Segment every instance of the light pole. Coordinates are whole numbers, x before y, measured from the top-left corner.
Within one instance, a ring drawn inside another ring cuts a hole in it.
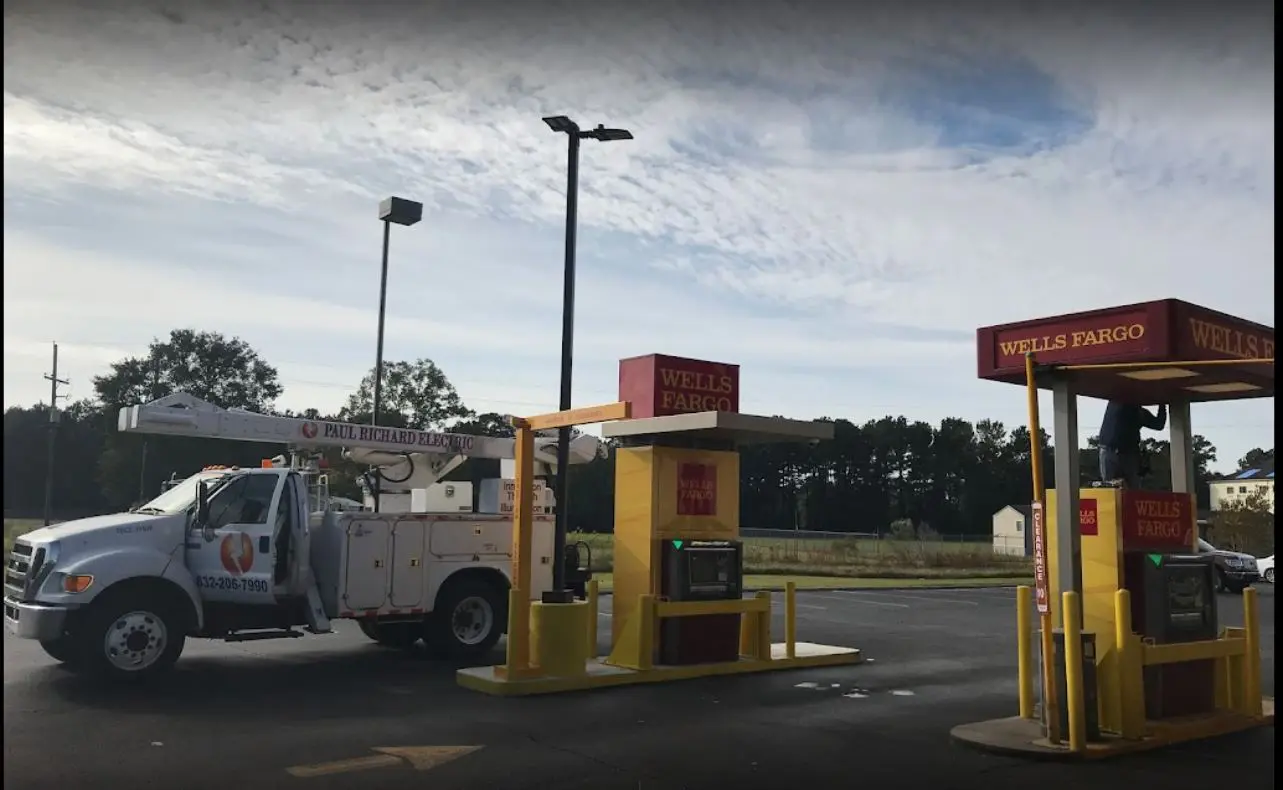
[[[378,425],[381,404],[386,301],[390,232],[391,225],[412,226],[422,219],[423,204],[398,197],[389,197],[379,203],[379,217],[383,224],[380,289],[377,336],[376,361],[373,387],[371,425]],[[381,475],[377,472],[373,476],[373,495],[374,512],[380,512]]]
[[[580,141],[585,138],[606,142],[634,139],[629,130],[599,126],[582,131],[576,122],[565,116],[551,116],[542,119],[553,132],[566,134],[568,142],[565,245],[563,280],[562,341],[560,367],[560,389],[559,410],[571,409],[575,275],[578,175]],[[542,597],[546,603],[561,603],[573,601],[573,594],[565,588],[565,570],[564,561],[567,532],[569,493],[569,446],[572,429],[564,427],[559,430],[555,492],[556,500],[553,564],[553,590]]]

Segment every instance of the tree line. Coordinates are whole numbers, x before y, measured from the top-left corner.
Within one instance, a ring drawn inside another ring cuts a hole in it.
[[[869,533],[907,522],[943,536],[976,536],[988,533],[993,512],[1030,499],[1030,437],[1026,427],[948,418],[935,425],[897,415],[859,424],[834,418],[835,440],[814,446],[781,444],[747,448],[742,454],[741,509],[743,527]],[[276,412],[273,405],[283,391],[278,372],[245,341],[214,332],[180,329],[152,342],[145,354],[120,360],[93,380],[94,398],[68,404],[58,415],[52,500],[57,519],[121,510],[155,496],[170,476],[182,478],[210,464],[250,466],[284,451],[281,446],[194,438],[127,434],[115,430],[118,411],[181,390],[223,407],[315,419],[370,422],[374,373],[367,374],[337,414]],[[469,409],[444,373],[431,359],[385,363],[381,425],[507,437],[512,433],[503,415]],[[48,404],[7,408],[4,417],[4,507],[6,517],[38,517],[43,505],[50,415]],[[607,532],[613,522],[613,449],[607,458],[571,468],[570,529]],[[327,453],[332,492],[357,498],[356,476],[362,471],[334,450]],[[1146,484],[1161,489],[1170,479],[1167,442],[1148,438]],[[1205,507],[1215,449],[1202,435],[1194,438],[1200,507]],[[477,480],[498,475],[498,462],[472,458],[447,478]],[[1097,462],[1094,438],[1080,454],[1083,480],[1094,479]],[[1050,436],[1041,434],[1048,486],[1055,480]],[[1256,449],[1239,463],[1249,469],[1274,451]]]

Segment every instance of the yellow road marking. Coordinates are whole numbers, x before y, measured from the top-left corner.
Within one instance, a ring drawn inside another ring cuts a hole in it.
[[[465,746],[376,747],[372,750],[379,754],[322,763],[289,767],[284,770],[296,778],[308,778],[407,765],[418,771],[426,771],[480,750],[482,745]]]
[[[353,758],[317,764],[289,767],[284,770],[291,775],[300,778],[307,778],[396,766],[402,764],[402,760],[397,756],[386,754],[378,754],[370,756]]]
[[[429,770],[477,751],[483,748],[480,744],[470,746],[438,746],[416,747],[375,747],[374,751],[404,759],[416,770],[422,771]]]

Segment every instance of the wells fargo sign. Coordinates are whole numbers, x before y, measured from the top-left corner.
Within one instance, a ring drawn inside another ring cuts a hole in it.
[[[1097,536],[1099,532],[1099,513],[1098,500],[1091,498],[1080,499],[1079,510],[1080,536]]]
[[[739,412],[739,365],[659,355],[648,355],[621,360],[619,375],[619,400],[631,403],[631,418],[642,418],[711,411]]]
[[[677,494],[677,516],[712,516],[716,514],[717,498],[717,468],[715,464],[697,463],[682,463],[678,465]]]
[[[1130,551],[1143,550],[1163,552],[1187,552],[1193,550],[1195,514],[1192,495],[1183,493],[1131,490],[1125,490],[1122,494],[1121,528],[1123,548]]]
[[[1026,353],[1034,353],[1041,364],[1060,364],[1115,355],[1146,353],[1150,349],[1149,314],[1144,311],[1133,312],[1076,319],[1063,322],[1052,322],[1039,326],[1013,327],[1000,329],[993,334],[995,369],[1023,367]]]
[[[1200,357],[1211,355],[1227,358],[1248,359],[1274,358],[1274,340],[1272,336],[1242,328],[1235,328],[1211,321],[1191,317],[1187,319],[1189,338],[1193,349],[1199,352]]]

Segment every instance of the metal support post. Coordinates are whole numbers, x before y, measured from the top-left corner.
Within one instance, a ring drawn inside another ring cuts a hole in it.
[[[1082,593],[1081,544],[1081,526],[1079,521],[1080,483],[1077,406],[1076,391],[1068,377],[1059,376],[1053,382],[1053,426],[1054,468],[1056,496],[1056,536],[1058,588],[1054,593],[1058,601],[1065,592]]]

